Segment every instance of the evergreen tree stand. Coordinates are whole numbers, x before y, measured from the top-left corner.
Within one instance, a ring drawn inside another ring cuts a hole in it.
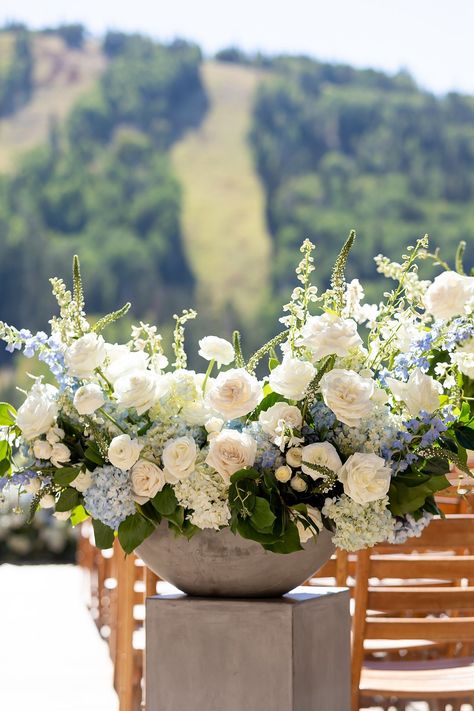
[[[267,599],[233,599],[189,597],[183,594],[154,596],[147,600],[146,629],[146,667],[147,711],[304,711],[348,711],[350,707],[350,629],[349,594],[346,589],[330,588],[299,588],[283,597]]]

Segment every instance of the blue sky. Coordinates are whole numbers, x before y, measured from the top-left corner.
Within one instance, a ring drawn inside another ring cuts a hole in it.
[[[279,52],[307,53],[321,59],[346,62],[359,66],[372,66],[393,72],[406,67],[422,85],[438,93],[453,90],[474,93],[474,44],[472,38],[474,23],[474,2],[470,0],[232,0],[137,0],[125,2],[121,0],[83,0],[74,4],[68,0],[0,0],[0,23],[13,19],[22,20],[35,27],[80,20],[98,35],[110,28],[144,32],[165,40],[178,36],[196,40],[208,53],[233,43],[251,51],[257,49],[272,53]]]

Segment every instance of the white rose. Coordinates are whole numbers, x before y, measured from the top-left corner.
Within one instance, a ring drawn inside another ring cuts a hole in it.
[[[339,420],[350,427],[357,427],[363,418],[368,416],[372,411],[374,403],[371,398],[376,394],[375,382],[369,378],[362,377],[354,371],[342,369],[334,369],[321,377],[320,386],[325,404],[330,408]]]
[[[457,348],[455,352],[451,354],[451,361],[456,364],[460,371],[462,373],[472,379],[474,379],[474,338],[470,338],[465,344]]]
[[[474,296],[474,277],[463,276],[453,271],[445,271],[437,276],[427,290],[425,296],[424,301],[426,310],[437,319],[448,320],[453,317],[467,313],[469,302],[471,302]]]
[[[309,316],[301,331],[301,335],[296,345],[302,345],[307,347],[311,352],[316,360],[333,354],[342,357],[347,356],[351,349],[361,346],[363,342],[357,331],[357,323],[352,319],[346,319],[325,312],[322,316]]]
[[[226,340],[215,336],[206,336],[199,341],[200,350],[199,351],[199,355],[208,361],[215,360],[219,366],[231,364],[235,357],[235,353],[233,345]]]
[[[222,429],[224,422],[221,418],[213,417],[206,421],[205,426],[206,431],[210,434],[214,434],[219,433]]]
[[[114,392],[120,406],[124,408],[135,408],[138,415],[142,415],[157,403],[160,398],[168,391],[169,387],[166,380],[163,376],[147,370],[135,371],[117,380],[114,387]]]
[[[57,398],[58,390],[50,384],[44,384],[38,379],[25,400],[18,410],[16,418],[16,422],[26,440],[30,440],[38,437],[48,431],[54,423],[58,413]]]
[[[315,480],[323,476],[318,471],[306,465],[306,463],[313,464],[317,464],[326,467],[335,472],[339,470],[342,465],[342,462],[334,446],[328,442],[317,442],[305,446],[302,451],[302,461],[301,468],[303,472]]]
[[[213,467],[222,477],[227,482],[234,473],[246,467],[254,465],[257,448],[257,443],[250,435],[229,429],[224,429],[217,435],[210,440],[209,452],[205,461],[208,465]]]
[[[34,455],[37,459],[41,459],[46,460],[50,459],[52,452],[52,446],[47,441],[43,440],[35,440],[33,447],[33,451]]]
[[[338,478],[342,482],[344,489],[344,493],[356,502],[360,504],[365,504],[383,498],[388,492],[390,484],[392,471],[386,463],[384,459],[373,453],[355,453],[349,457],[338,472]]]
[[[103,337],[92,332],[84,335],[73,342],[67,349],[65,355],[65,363],[70,375],[79,378],[86,378],[91,376],[96,368],[102,365],[106,356],[106,349]]]
[[[292,447],[287,451],[286,456],[286,460],[288,464],[292,467],[297,468],[301,466],[303,450],[301,447]]]
[[[166,482],[164,473],[155,463],[145,460],[139,459],[133,467],[131,471],[131,479],[134,497],[138,503],[143,504],[154,497],[158,492],[162,490]]]
[[[259,417],[259,421],[264,432],[274,438],[280,435],[282,431],[285,427],[294,430],[300,430],[302,425],[302,416],[298,407],[289,405],[284,402],[277,402],[267,410],[260,413]]]
[[[57,427],[51,427],[46,434],[46,440],[52,445],[60,441],[64,438],[65,434],[64,429]]]
[[[70,460],[70,451],[67,446],[62,443],[55,443],[52,447],[52,451],[50,459],[53,465],[57,467],[61,467],[62,465]]]
[[[283,483],[287,483],[291,479],[292,473],[292,469],[287,465],[282,465],[277,468],[275,472],[275,477],[279,482]]]
[[[66,511],[62,512],[54,512],[53,515],[57,520],[62,521],[66,521],[71,517],[72,511]]]
[[[108,458],[112,465],[122,470],[127,471],[137,462],[141,450],[143,446],[139,444],[138,439],[133,439],[127,434],[123,434],[113,438],[108,449]]]
[[[297,475],[291,480],[290,484],[291,488],[293,488],[296,492],[301,493],[307,490],[307,484],[303,478]]]
[[[102,391],[99,385],[94,383],[92,383],[79,387],[74,396],[74,405],[77,411],[81,415],[88,415],[93,413],[105,403],[105,399]]]
[[[271,371],[269,379],[269,384],[273,391],[286,397],[293,400],[301,400],[305,395],[308,386],[314,377],[316,373],[314,366],[309,362],[300,360],[287,354],[283,357],[283,362]]]
[[[315,527],[305,527],[301,520],[297,520],[297,526],[300,538],[300,542],[303,544],[315,536],[314,529],[315,528],[319,531],[321,531],[323,527],[322,517],[320,511],[311,506],[307,506],[307,515],[311,520]]]
[[[47,495],[42,496],[39,503],[40,508],[42,508],[46,509],[54,507],[56,502],[55,503],[55,498],[54,496],[50,494],[45,494]]]
[[[171,483],[187,478],[194,471],[197,452],[196,444],[193,438],[188,436],[182,436],[168,441],[165,445],[162,454],[162,460],[167,480]]]
[[[387,383],[396,399],[404,402],[410,414],[415,418],[422,410],[431,413],[438,409],[440,406],[439,396],[442,391],[441,385],[430,376],[423,373],[420,368],[416,368],[410,376],[408,382],[404,383],[391,378],[387,378]]]
[[[212,409],[219,413],[229,420],[240,417],[249,413],[257,406],[262,397],[262,389],[259,382],[256,377],[250,374],[243,368],[234,368],[220,373],[210,387],[206,394],[206,399]]]
[[[28,484],[25,484],[23,487],[26,493],[34,495],[38,493],[41,487],[41,483],[38,477],[30,478]]]
[[[145,351],[130,351],[126,345],[112,344],[106,344],[107,361],[104,369],[104,373],[109,381],[113,384],[120,378],[127,376],[136,371],[143,371],[147,369],[149,359]]]
[[[81,493],[84,493],[92,484],[92,476],[91,472],[86,469],[85,471],[80,471],[74,480],[69,485],[74,488]]]

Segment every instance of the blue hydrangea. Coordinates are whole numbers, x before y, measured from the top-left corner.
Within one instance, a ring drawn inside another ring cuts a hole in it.
[[[128,473],[110,465],[95,469],[92,475],[93,482],[84,495],[85,507],[94,519],[97,519],[114,530],[117,530],[121,522],[135,512],[135,505],[132,494],[132,486]]]

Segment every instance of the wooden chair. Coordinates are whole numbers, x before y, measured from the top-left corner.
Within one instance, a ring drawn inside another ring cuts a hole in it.
[[[429,700],[438,705],[431,708],[444,708],[448,702],[460,709],[460,701],[474,702],[474,656],[455,656],[464,653],[474,642],[474,588],[467,584],[474,576],[474,515],[455,515],[442,519],[435,519],[419,539],[412,539],[405,545],[392,547],[397,553],[382,553],[373,549],[360,552],[357,557],[355,603],[353,623],[353,655],[352,710],[358,711],[361,700],[367,700],[370,706],[373,699]],[[364,640],[424,640],[442,646],[446,653],[435,659],[381,662],[364,662]],[[373,583],[387,578],[400,580],[400,584],[387,586]],[[447,581],[449,585],[423,586],[425,579]],[[408,578],[411,582],[409,586],[402,584]]]

